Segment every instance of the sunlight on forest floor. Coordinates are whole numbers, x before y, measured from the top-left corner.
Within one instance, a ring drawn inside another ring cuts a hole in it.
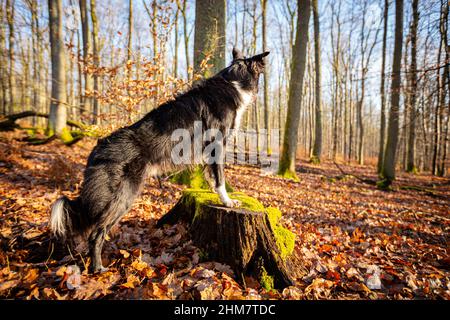
[[[161,190],[156,179],[149,179],[140,198],[135,203],[132,210],[111,233],[104,249],[104,261],[109,267],[109,271],[100,275],[90,276],[85,272],[86,257],[74,252],[68,255],[55,247],[51,251],[47,226],[50,204],[63,194],[73,197],[78,193],[86,158],[96,141],[86,139],[69,148],[55,141],[41,146],[32,146],[20,141],[21,133],[0,133],[0,297],[27,299],[93,299],[97,298],[148,299],[371,299],[450,298],[450,257],[448,252],[449,232],[450,183],[448,179],[434,177],[428,174],[412,175],[400,173],[391,192],[378,191],[375,186],[349,175],[343,175],[331,161],[316,166],[301,160],[297,164],[298,183],[265,174],[257,168],[246,166],[231,166],[226,169],[227,181],[237,190],[257,198],[265,205],[279,208],[283,213],[282,224],[296,234],[296,251],[308,271],[295,285],[281,291],[266,292],[254,279],[247,279],[248,288],[244,289],[237,284],[228,266],[213,262],[202,262],[202,253],[189,241],[185,226],[181,224],[156,230],[155,222],[172,207],[179,198],[184,187],[165,181]],[[342,170],[365,180],[377,181],[374,167],[341,164]]]

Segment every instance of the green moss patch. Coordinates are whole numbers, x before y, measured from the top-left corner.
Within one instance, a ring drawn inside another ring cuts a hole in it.
[[[279,224],[279,221],[282,215],[281,211],[276,208],[270,207],[266,209],[269,220],[271,226],[274,232],[275,238],[280,251],[280,255],[282,259],[285,259],[292,254],[294,250],[295,240],[295,235],[290,231]]]
[[[392,191],[392,186],[391,188],[392,181],[388,179],[382,179],[384,180],[377,181],[377,183],[376,184],[378,189],[385,191]]]
[[[260,275],[260,283],[263,288],[267,291],[270,291],[274,289],[274,277],[269,275],[263,266],[262,268],[261,266]]]
[[[320,164],[320,158],[319,158],[316,156],[312,156],[310,159],[310,163],[313,164]]]
[[[60,136],[61,140],[65,143],[68,143],[72,141],[73,139],[72,135],[70,131],[67,127],[64,127],[61,131]]]
[[[220,205],[222,204],[220,200],[219,195],[208,190],[191,188],[187,189],[183,192],[183,200],[186,204],[190,206],[195,204],[195,211],[196,215],[201,205],[206,205],[210,204],[215,205]],[[230,194],[231,199],[239,200],[242,203],[240,208],[255,212],[264,212],[265,208],[259,201],[244,194],[240,192],[235,192]]]
[[[283,178],[292,180],[296,182],[299,182],[300,180],[296,174],[296,173],[290,170],[287,170],[283,171],[279,171],[278,174],[280,176]]]
[[[199,166],[192,169],[187,169],[172,176],[170,180],[171,182],[188,186],[189,188],[196,189],[202,189],[209,190],[210,186],[204,175],[204,173],[201,167]],[[225,185],[227,192],[233,192],[233,188],[227,183]]]

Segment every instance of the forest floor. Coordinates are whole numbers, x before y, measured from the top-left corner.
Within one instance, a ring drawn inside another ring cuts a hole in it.
[[[315,166],[305,161],[299,161],[297,167],[299,182],[284,180],[275,176],[265,174],[258,168],[247,166],[229,166],[226,170],[227,179],[234,188],[260,200],[264,205],[278,207],[283,213],[282,224],[296,234],[296,251],[306,270],[296,284],[281,291],[266,292],[254,279],[247,279],[248,288],[244,289],[235,281],[229,267],[220,263],[203,261],[201,253],[189,240],[186,228],[183,224],[157,229],[155,224],[178,200],[184,187],[164,180],[162,190],[156,179],[148,179],[142,195],[135,203],[132,209],[112,231],[104,247],[103,258],[110,271],[100,275],[88,275],[86,271],[86,255],[74,252],[60,254],[54,244],[49,241],[48,222],[50,205],[62,194],[73,198],[78,192],[86,159],[96,141],[85,139],[73,146],[67,147],[56,141],[40,146],[31,146],[19,140],[24,134],[17,131],[13,133],[0,133],[0,298],[31,299],[310,299],[450,299],[450,254],[449,249],[450,209],[450,180],[425,174],[413,175],[400,173],[390,192],[380,191],[369,181],[376,181],[375,169],[369,166],[339,165],[344,172],[358,176],[344,175],[332,161]]]

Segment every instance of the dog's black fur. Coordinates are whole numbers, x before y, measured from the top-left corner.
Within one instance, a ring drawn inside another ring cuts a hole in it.
[[[50,227],[56,238],[72,242],[75,235],[84,235],[88,240],[91,259],[91,270],[95,272],[104,271],[101,260],[101,252],[105,236],[109,231],[131,207],[135,198],[139,195],[145,177],[149,174],[163,173],[174,168],[171,162],[171,151],[176,142],[170,141],[173,130],[181,128],[188,129],[192,136],[194,121],[201,121],[204,129],[218,129],[223,133],[236,125],[235,120],[238,109],[243,107],[243,93],[256,95],[259,75],[264,71],[264,58],[268,52],[249,58],[244,58],[238,50],[233,49],[233,60],[230,66],[171,101],[163,104],[132,125],[115,131],[109,136],[100,140],[89,156],[80,195],[77,199],[73,200],[63,197],[54,203],[50,220]],[[209,166],[217,188],[224,185],[223,163],[214,163]],[[230,206],[236,205],[226,196],[225,201],[221,198],[225,205]]]

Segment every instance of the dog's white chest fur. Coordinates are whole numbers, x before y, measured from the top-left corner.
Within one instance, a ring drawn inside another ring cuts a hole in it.
[[[245,112],[247,107],[252,103],[253,99],[253,92],[245,90],[242,89],[239,83],[235,82],[233,82],[233,84],[238,91],[240,95],[241,104],[240,105],[237,109],[234,124],[234,129],[239,129],[242,117]]]

